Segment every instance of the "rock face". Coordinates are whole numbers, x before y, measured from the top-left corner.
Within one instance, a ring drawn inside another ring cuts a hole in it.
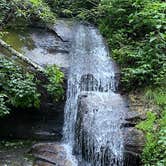
[[[76,145],[75,149],[77,154],[82,154],[84,159],[87,161],[92,161],[94,166],[98,165],[105,166],[115,163],[120,166],[120,163],[116,163],[116,157],[121,154],[117,154],[118,151],[123,151],[122,161],[125,166],[132,166],[130,165],[139,166],[140,164],[140,155],[144,141],[143,133],[131,127],[123,124],[128,123],[124,118],[127,118],[128,106],[125,101],[120,95],[116,94],[100,94],[93,92],[91,92],[87,94],[83,94],[79,97],[78,106],[78,111],[76,127]],[[118,126],[114,125],[118,123]],[[124,146],[121,147],[122,143]]]
[[[67,74],[70,59],[69,55],[71,46],[72,35],[71,37],[72,32],[72,28],[74,23],[73,21],[69,21],[57,20],[54,26],[49,27],[47,30],[43,29],[32,29],[30,32],[30,37],[34,46],[31,48],[27,47],[23,47],[22,49],[26,56],[35,62],[42,66],[48,65],[52,65],[54,64],[61,68],[64,73]]]
[[[73,166],[73,161],[67,158],[67,152],[64,146],[59,144],[53,143],[41,143],[34,145],[31,150],[31,153],[35,156],[36,160],[34,164],[36,166],[56,166],[54,165],[61,166]]]
[[[76,145],[80,145],[77,149],[81,149],[83,156],[86,160],[91,162],[93,166],[104,166],[116,164],[117,166],[120,165],[120,162],[123,162],[123,158],[122,154],[123,148],[123,134],[121,129],[121,125],[125,116],[126,110],[125,102],[123,100],[120,95],[113,93],[90,92],[83,94],[79,97],[78,106],[78,111],[76,129]]]
[[[124,141],[125,145],[124,144],[125,148],[124,153],[125,162],[125,166],[136,165],[136,166],[141,164],[140,158],[141,152],[142,154],[142,149],[144,145],[145,141],[144,134],[140,131],[132,127],[130,128],[125,128],[124,133],[125,143]]]
[[[6,147],[1,144],[0,147],[0,166],[32,166],[33,164],[33,159],[31,155],[27,155],[27,151],[29,150],[29,145],[23,145],[22,143],[22,146],[12,146]]]

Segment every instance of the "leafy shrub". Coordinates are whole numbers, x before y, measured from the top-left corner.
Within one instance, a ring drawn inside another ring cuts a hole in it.
[[[124,88],[130,90],[137,86],[142,87],[146,85],[161,85],[165,84],[166,72],[166,62],[165,50],[166,40],[165,29],[166,21],[165,19],[166,15],[165,11],[166,7],[166,4],[160,0],[153,0],[155,1],[147,0],[128,0],[130,1],[122,0],[106,0],[101,2],[102,5],[107,6],[105,9],[105,18],[99,19],[99,26],[101,31],[106,38],[112,51],[113,56],[116,61],[120,64],[122,71],[122,78],[121,82]]]
[[[6,95],[2,94],[0,94],[0,117],[5,116],[7,114],[9,114],[10,109],[6,106],[6,102],[5,101]]]
[[[96,22],[96,21],[99,16],[99,14],[101,14],[98,10],[98,8],[97,8],[100,1],[101,0],[76,0],[72,1],[66,0],[46,0],[46,2],[50,5],[52,9],[58,16],[63,17],[74,17],[83,20],[94,22]]]
[[[146,132],[151,132],[153,129],[153,125],[156,119],[156,115],[152,112],[147,112],[147,120],[142,122],[141,121],[139,125],[137,125],[138,128]]]
[[[164,117],[160,119],[157,119],[157,121],[149,124],[149,122],[153,122],[148,118],[152,118],[147,116],[147,120],[143,122],[140,123],[137,127],[145,132],[146,139],[146,143],[142,154],[142,160],[145,166],[156,166],[160,165],[164,166],[166,163],[166,151],[165,153],[166,145],[166,112],[164,112]],[[158,125],[157,128],[155,128],[157,124]]]
[[[145,96],[148,101],[154,104],[157,104],[159,107],[160,108],[159,113],[148,112],[147,114],[147,118],[145,121],[141,122],[136,127],[144,131],[146,139],[146,143],[142,154],[142,160],[145,166],[162,166],[166,165],[166,151],[165,153],[166,145],[166,94],[165,89],[157,89],[153,90],[151,89],[147,89],[146,92]]]
[[[58,101],[62,98],[64,93],[63,84],[64,75],[57,67],[53,65],[54,66],[49,66],[46,68],[46,72],[45,72],[47,76],[48,80],[48,84],[46,86],[48,92],[52,97],[53,95],[54,100],[57,101]]]
[[[30,23],[35,20],[44,22],[45,23],[50,23],[54,22],[55,18],[55,16],[51,11],[48,5],[42,0],[10,0],[12,1],[5,0],[1,0],[0,5],[0,11],[2,11],[0,14],[0,27],[1,29],[4,25],[5,26],[10,23],[10,25],[20,23],[18,22],[22,22],[22,26],[24,23],[25,25]]]
[[[11,104],[16,107],[27,108],[31,107],[35,107],[38,108],[40,103],[39,98],[39,94],[37,93],[36,84],[32,81],[34,81],[34,77],[32,75],[28,74],[25,75],[25,77],[23,77],[19,74],[15,74],[11,76],[10,79],[8,83],[8,87],[9,89],[8,93],[10,96],[14,96],[10,99]]]
[[[23,108],[27,108],[34,107],[38,108],[40,103],[39,96],[40,96],[38,92],[37,91],[35,80],[33,75],[26,73],[23,69],[18,66],[13,62],[3,58],[0,58],[0,95],[0,108],[1,116],[6,114],[9,113],[10,107]]]

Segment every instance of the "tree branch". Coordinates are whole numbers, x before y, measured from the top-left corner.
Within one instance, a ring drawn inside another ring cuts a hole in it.
[[[34,62],[30,59],[22,54],[18,52],[5,42],[1,39],[0,40],[0,45],[1,47],[6,49],[8,51],[13,55],[17,57],[23,61],[27,64],[29,65],[39,72],[43,72],[42,73],[44,72],[44,68],[41,67],[41,66]]]

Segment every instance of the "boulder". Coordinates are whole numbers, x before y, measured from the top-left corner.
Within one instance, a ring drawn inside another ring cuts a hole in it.
[[[78,106],[78,110],[76,126],[76,146],[75,144],[76,153],[81,154],[84,159],[94,165],[99,166],[97,165],[105,166],[113,164],[117,164],[123,161],[123,128],[121,128],[121,124],[124,122],[125,114],[127,110],[127,107],[125,102],[121,96],[112,92],[109,93],[91,92],[83,93],[79,97]]]
[[[140,160],[140,156],[142,152],[144,144],[145,144],[145,138],[143,132],[133,127],[126,127],[124,130],[124,146],[125,148],[124,153],[124,157],[126,166],[131,165],[137,165],[139,166],[141,162]]]
[[[98,165],[105,166],[113,164],[118,164],[123,163],[125,166],[130,165],[139,166],[140,162],[140,155],[142,151],[142,148],[144,144],[144,136],[142,132],[129,125],[123,125],[129,123],[125,120],[129,118],[129,112],[128,105],[125,100],[121,95],[113,93],[87,92],[88,93],[83,92],[79,97],[78,102],[78,111],[76,123],[75,148],[76,154],[82,154],[82,158],[89,162],[93,165]],[[135,114],[133,114],[132,119]]]
[[[68,157],[67,150],[66,152],[65,146],[59,144],[53,143],[38,143],[32,147],[31,152],[34,156],[36,159],[34,166],[51,166],[55,165],[62,166],[74,166],[73,160],[72,162]]]

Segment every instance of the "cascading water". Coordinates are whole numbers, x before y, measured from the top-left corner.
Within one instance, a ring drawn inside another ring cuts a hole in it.
[[[72,151],[76,152],[79,165],[86,166],[123,166],[123,140],[121,127],[121,123],[124,119],[125,110],[123,101],[119,95],[114,93],[116,91],[118,84],[118,80],[116,76],[118,72],[113,62],[109,57],[109,52],[102,37],[95,27],[88,25],[77,24],[74,29],[74,37],[71,50],[71,61],[68,82],[67,99],[65,109],[64,138],[64,142],[72,148]]]

